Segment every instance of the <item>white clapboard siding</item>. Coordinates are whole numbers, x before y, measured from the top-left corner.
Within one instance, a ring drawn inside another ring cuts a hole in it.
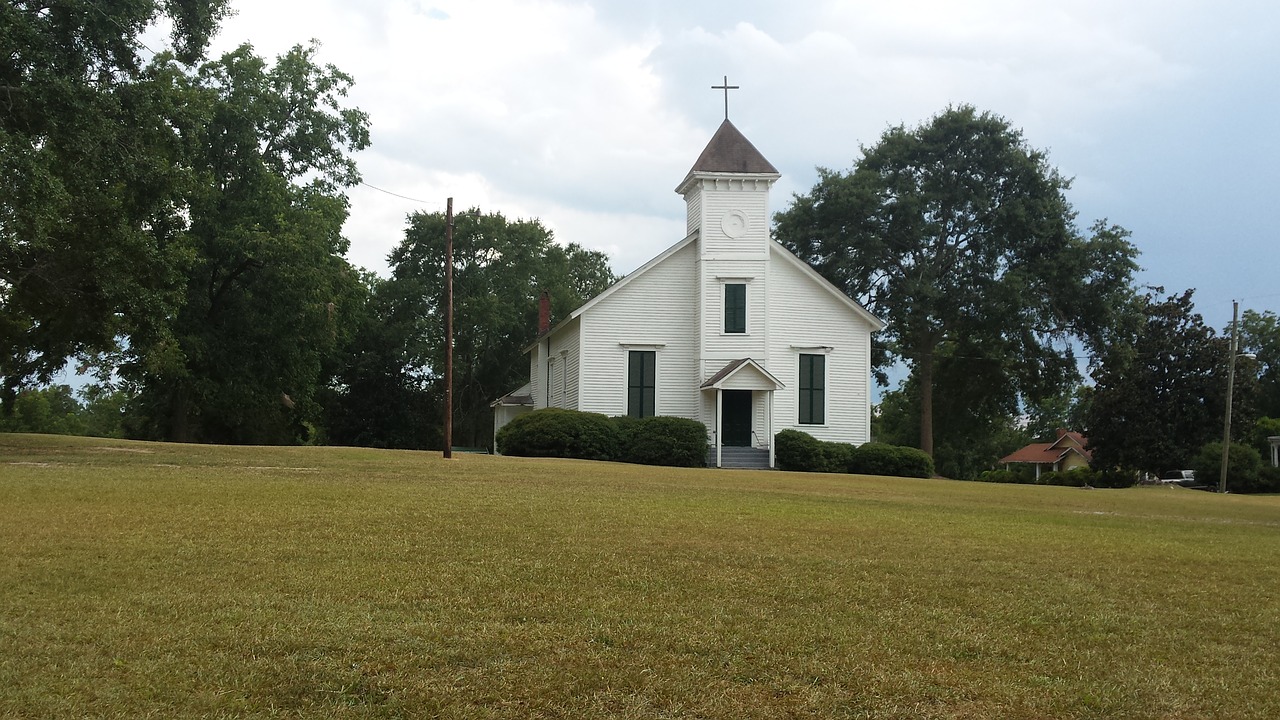
[[[582,345],[580,378],[581,398],[579,409],[613,416],[626,414],[627,362],[629,350],[654,350],[656,354],[656,413],[698,419],[697,335],[696,324],[697,306],[696,243],[690,243],[599,301],[581,316],[581,333],[590,340]]]
[[[769,237],[768,216],[768,182],[752,180],[705,180],[702,184],[703,194],[700,205],[701,218],[700,237],[703,243],[702,254],[704,258],[720,258],[746,253],[765,256]],[[746,217],[745,234],[737,238],[728,237],[722,226],[722,220],[729,211],[739,211]]]
[[[546,407],[544,388],[544,379],[540,364],[540,352],[542,345],[540,344],[529,352],[530,378],[530,392],[534,402],[534,408],[539,409]]]
[[[861,444],[868,441],[870,434],[870,323],[827,290],[821,283],[778,254],[789,252],[775,244],[775,259],[769,264],[772,306],[770,317],[770,370],[787,388],[775,396],[774,415],[774,432],[787,428],[804,431],[820,439]],[[826,352],[826,423],[820,426],[800,424],[798,406],[799,354]]]
[[[687,226],[686,235],[690,235],[700,228],[702,220],[702,197],[700,193],[694,192],[686,195],[687,207]]]
[[[551,357],[555,360],[557,369],[553,389],[553,396],[557,399],[551,406],[568,409],[579,409],[580,350],[581,346],[580,318],[572,318],[565,326],[551,337],[550,344]]]

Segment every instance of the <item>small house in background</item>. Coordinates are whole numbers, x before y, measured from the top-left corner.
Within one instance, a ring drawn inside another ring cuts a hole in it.
[[[1274,467],[1280,467],[1280,436],[1269,436],[1268,440],[1270,447],[1270,451],[1271,465]]]
[[[1092,456],[1087,448],[1087,439],[1079,433],[1059,428],[1056,432],[1056,439],[1052,442],[1032,443],[1003,458],[999,462],[1007,466],[1013,463],[1025,463],[1034,465],[1037,480],[1043,471],[1064,471],[1079,468],[1088,467]]]
[[[536,340],[529,348],[529,384],[495,402],[495,431],[521,411],[554,407],[641,418],[660,415],[696,419],[708,427],[711,466],[774,467],[773,435],[790,427],[824,440],[861,444],[870,438],[871,336],[883,323],[770,237],[769,190],[781,175],[726,118],[676,190],[686,200],[687,236],[550,327],[544,313]]]

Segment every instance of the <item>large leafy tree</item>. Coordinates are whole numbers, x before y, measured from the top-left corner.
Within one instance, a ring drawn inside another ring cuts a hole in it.
[[[1262,415],[1273,418],[1280,418],[1280,316],[1271,311],[1258,312],[1253,310],[1245,310],[1242,314],[1239,327],[1241,352],[1253,355],[1260,375],[1259,382],[1258,410]]]
[[[947,109],[920,128],[891,127],[847,174],[819,168],[819,183],[776,217],[775,238],[888,323],[876,362],[906,361],[917,398],[920,448],[934,452],[936,399],[941,394],[1004,413],[1015,413],[1021,402],[1057,395],[1078,379],[1074,350],[1077,341],[1089,349],[1101,348],[1119,319],[1117,311],[1129,306],[1136,253],[1123,229],[1098,221],[1085,236],[1074,225],[1075,215],[1064,194],[1070,184],[1005,119],[964,106]]]
[[[550,294],[553,319],[561,318],[615,281],[604,253],[556,243],[551,232],[535,220],[510,221],[501,214],[483,214],[476,209],[455,218],[454,245],[454,311],[455,315],[454,394],[454,443],[471,446],[488,446],[492,438],[492,416],[488,403],[528,381],[529,364],[523,350],[536,339],[539,296],[544,291]],[[441,396],[444,355],[444,252],[446,219],[442,213],[411,214],[403,242],[390,254],[392,292],[400,303],[408,305],[419,322],[406,341],[412,365],[429,374],[432,395]]]
[[[138,55],[142,30],[162,19],[171,24],[174,55],[179,63],[196,63],[226,9],[226,0],[134,0],[107,4],[98,0],[61,0],[55,3],[15,0],[0,4],[0,382],[8,400],[24,382],[46,380],[73,354],[111,349],[118,337],[160,325],[180,302],[181,270],[187,256],[178,235],[186,220],[184,194],[192,185],[188,166],[178,160],[185,139],[175,131],[175,115],[184,112],[173,91],[183,80],[171,72],[149,72]]]
[[[1133,335],[1116,345],[1116,349],[1093,370],[1094,387],[1086,412],[1086,431],[1096,466],[1107,469],[1120,468],[1139,472],[1156,473],[1189,467],[1188,462],[1204,444],[1221,439],[1225,408],[1229,339],[1217,336],[1193,308],[1191,291],[1161,299],[1158,287],[1142,301],[1142,321]],[[1233,427],[1241,438],[1248,434],[1255,418],[1256,375],[1247,367],[1237,373],[1233,403]]]
[[[140,386],[149,435],[170,439],[227,442],[289,442],[308,432],[301,423],[319,419],[316,391],[325,382],[326,360],[335,350],[359,299],[359,275],[343,258],[348,243],[340,233],[348,211],[342,188],[360,181],[351,153],[368,145],[368,119],[362,112],[342,105],[352,79],[332,66],[315,63],[315,48],[295,47],[270,66],[246,46],[204,65],[182,90],[186,113],[179,132],[189,137],[183,157],[196,180],[186,198],[189,224],[181,234],[188,254],[181,305],[161,333],[131,335],[122,374]]]

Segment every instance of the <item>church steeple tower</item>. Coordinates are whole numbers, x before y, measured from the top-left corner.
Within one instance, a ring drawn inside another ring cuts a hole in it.
[[[687,233],[699,232],[704,255],[720,246],[739,252],[767,253],[768,236],[768,191],[781,174],[727,118],[721,124],[676,191],[685,197],[687,205]]]

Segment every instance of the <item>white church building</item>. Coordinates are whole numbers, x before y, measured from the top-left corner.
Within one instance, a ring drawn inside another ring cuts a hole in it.
[[[773,436],[782,429],[797,429],[824,440],[862,444],[870,439],[871,335],[884,324],[770,237],[769,190],[781,175],[726,118],[677,189],[687,204],[687,236],[559,321],[554,327],[542,327],[537,341],[528,348],[530,377],[528,385],[494,402],[495,430],[519,413],[550,406],[612,415],[675,416],[699,420],[708,427],[711,466],[774,466]]]

